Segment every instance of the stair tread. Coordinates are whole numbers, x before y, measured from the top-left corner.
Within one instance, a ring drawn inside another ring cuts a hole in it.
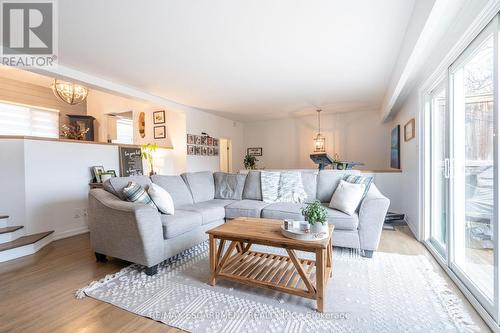
[[[1,244],[0,245],[0,252],[16,248],[35,243],[53,233],[55,231],[48,231],[46,232],[42,232],[40,233],[23,236],[13,241],[8,242]]]
[[[9,233],[16,231],[24,227],[25,226],[10,226],[8,227],[0,228],[0,234]]]
[[[10,217],[7,215],[0,215],[0,219],[6,219]]]

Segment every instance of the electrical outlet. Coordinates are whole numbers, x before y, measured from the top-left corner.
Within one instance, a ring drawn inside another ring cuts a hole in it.
[[[81,216],[81,210],[77,208],[75,209],[74,210],[73,218],[76,219],[80,218]]]
[[[82,216],[86,216],[84,217],[88,216],[88,213],[86,208],[83,208],[82,211]]]

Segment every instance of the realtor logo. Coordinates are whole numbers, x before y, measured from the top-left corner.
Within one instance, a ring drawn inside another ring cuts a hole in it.
[[[5,0],[1,1],[2,33],[2,64],[13,66],[20,66],[24,67],[29,66],[52,66],[57,57],[55,55],[56,28],[55,11],[55,4],[52,0],[24,2],[26,1]]]

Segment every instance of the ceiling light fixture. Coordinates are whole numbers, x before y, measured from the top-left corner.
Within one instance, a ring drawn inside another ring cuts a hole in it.
[[[317,110],[318,120],[318,132],[317,136],[313,139],[314,143],[314,152],[318,153],[323,152],[325,152],[325,138],[321,135],[320,126],[320,114],[322,110],[320,109]]]
[[[51,87],[54,94],[58,98],[66,103],[71,105],[75,105],[84,102],[87,97],[88,93],[88,89],[81,85],[63,81],[60,81],[54,78],[54,82]]]

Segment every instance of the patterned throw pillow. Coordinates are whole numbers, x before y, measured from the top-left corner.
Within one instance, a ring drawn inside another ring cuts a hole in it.
[[[127,186],[121,191],[123,191],[123,195],[126,200],[130,202],[139,203],[149,205],[157,209],[156,205],[154,203],[151,198],[142,186],[134,182],[129,182]]]
[[[307,193],[305,192],[303,183],[301,173],[296,171],[284,171],[286,172],[281,172],[278,193],[277,202],[284,202],[301,203],[305,201],[307,197]]]
[[[373,177],[369,176],[362,176],[358,175],[348,174],[343,177],[343,180],[350,183],[357,184],[364,184],[365,188],[361,201],[365,198],[373,181]]]
[[[278,195],[280,180],[280,172],[276,172],[262,171],[261,174],[261,179],[262,199],[264,202],[271,203],[276,202]]]

